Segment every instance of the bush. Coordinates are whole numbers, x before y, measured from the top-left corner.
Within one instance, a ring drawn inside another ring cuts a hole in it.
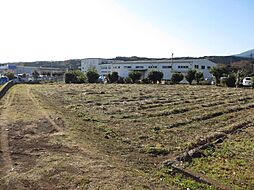
[[[229,87],[235,87],[236,82],[236,78],[235,74],[231,74],[227,77],[226,81],[226,85]]]
[[[86,74],[88,82],[91,83],[97,83],[99,78],[99,75],[97,71],[95,70],[97,69],[92,69],[88,71],[87,72]]]
[[[161,81],[163,77],[163,72],[159,71],[150,71],[148,75],[148,79],[154,83],[157,83],[158,80],[161,84]]]
[[[131,78],[130,77],[126,77],[124,80],[124,83],[129,84],[133,83]]]
[[[125,82],[123,77],[119,77],[118,81],[116,82],[120,84],[124,84]]]
[[[112,72],[112,74],[108,74],[107,77],[110,83],[114,83],[118,81],[119,77],[118,72]]]
[[[85,76],[83,72],[82,74],[82,72],[78,70],[73,70],[75,71],[69,71],[65,73],[65,83],[84,83],[85,81]]]
[[[196,72],[195,75],[195,79],[198,85],[200,82],[201,81],[204,79],[203,73],[201,72]]]
[[[252,78],[252,86],[254,89],[254,75]]]
[[[34,79],[38,79],[40,74],[39,75],[38,71],[34,70],[32,74],[32,75]]]
[[[194,70],[190,69],[187,73],[187,75],[185,77],[186,79],[189,83],[191,85],[193,80],[195,79],[196,70]]]
[[[130,77],[133,83],[134,83],[138,81],[138,79],[139,81],[142,75],[141,72],[137,71],[131,71],[129,74],[129,79]]]
[[[175,84],[179,83],[180,82],[184,79],[184,77],[182,73],[174,73],[171,78],[172,83]]]
[[[150,82],[151,81],[147,78],[145,78],[141,80],[141,83],[144,84],[149,84]]]
[[[8,72],[4,74],[7,78],[8,77],[9,80],[11,80],[15,78],[15,77],[14,73],[10,72]]]

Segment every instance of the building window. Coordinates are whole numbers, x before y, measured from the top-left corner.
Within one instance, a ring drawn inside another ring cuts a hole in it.
[[[120,69],[120,66],[113,66],[113,69]]]
[[[184,69],[189,68],[189,66],[178,66],[178,68]]]
[[[125,69],[131,69],[133,67],[129,66],[124,66]]]
[[[148,66],[148,68],[157,68],[157,66]]]
[[[144,68],[144,66],[136,66],[136,68]]]
[[[199,69],[199,65],[195,65],[195,69]]]
[[[202,64],[201,69],[205,69],[205,65],[204,67]]]
[[[172,68],[172,66],[162,66],[163,70],[164,69]]]
[[[211,66],[207,66],[207,69],[211,69]]]

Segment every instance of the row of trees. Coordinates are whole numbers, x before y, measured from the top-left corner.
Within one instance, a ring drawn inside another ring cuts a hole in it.
[[[148,74],[147,78],[141,79],[142,73],[138,71],[131,71],[126,79],[119,76],[117,72],[113,72],[105,77],[105,80],[109,83],[146,83],[144,84],[161,82],[163,78],[163,74],[161,71],[157,71],[153,70]],[[224,68],[218,67],[212,67],[210,73],[214,75],[216,85],[219,85],[231,87],[240,86],[242,79],[246,76],[242,71],[236,73],[232,72],[227,72]],[[96,83],[100,80],[103,82],[103,79],[99,79],[99,75],[95,69],[91,69],[85,74],[78,70],[71,71],[65,72],[65,83],[84,83],[86,82],[91,83]],[[185,77],[189,84],[193,84],[194,79],[198,85],[204,78],[203,73],[195,70],[189,70],[185,76],[181,73],[173,73],[171,79],[171,83],[176,84],[180,83]],[[253,85],[254,83],[254,77],[253,79]]]
[[[129,73],[127,78],[123,78],[119,76],[117,72],[113,72],[105,77],[105,80],[109,83],[139,83],[139,82],[148,84],[149,83],[155,83],[159,82],[160,84],[163,78],[163,72],[159,71],[151,70],[153,71],[150,71],[147,77],[141,80],[142,74],[141,72],[137,71],[132,71]],[[91,69],[85,74],[78,70],[73,71],[69,71],[65,73],[65,82],[68,83],[86,83],[84,82],[93,83],[97,83],[99,80],[99,75],[96,70],[97,69]],[[196,72],[196,70],[189,70],[186,76],[185,77],[187,81],[191,84],[195,79],[198,85],[201,80],[203,80],[203,73],[199,72]],[[174,84],[180,83],[184,78],[184,75],[181,73],[175,73],[172,75],[171,82]]]

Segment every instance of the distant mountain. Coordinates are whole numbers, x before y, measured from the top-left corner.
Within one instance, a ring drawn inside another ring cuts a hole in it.
[[[35,67],[47,67],[58,68],[73,69],[75,70],[80,68],[81,64],[81,59],[70,59],[72,60],[58,61],[45,61],[27,62],[9,62],[8,64],[20,66]]]
[[[247,51],[240,54],[234,56],[247,58],[254,59],[254,49]]]

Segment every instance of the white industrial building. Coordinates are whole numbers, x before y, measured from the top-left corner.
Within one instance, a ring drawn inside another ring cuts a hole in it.
[[[151,70],[155,70],[162,71],[164,75],[163,76],[163,80],[170,80],[173,73],[178,72],[185,74],[187,73],[189,69],[194,69],[198,71],[203,73],[205,79],[210,79],[214,76],[208,71],[217,64],[207,59],[172,59],[156,60],[134,61],[123,61],[107,59],[95,58],[89,58],[81,61],[81,71],[86,72],[90,69],[95,68],[101,76],[105,76],[110,73],[114,72],[118,72],[120,77],[128,77],[128,73],[133,70],[142,72],[142,78],[146,78],[148,74]]]

